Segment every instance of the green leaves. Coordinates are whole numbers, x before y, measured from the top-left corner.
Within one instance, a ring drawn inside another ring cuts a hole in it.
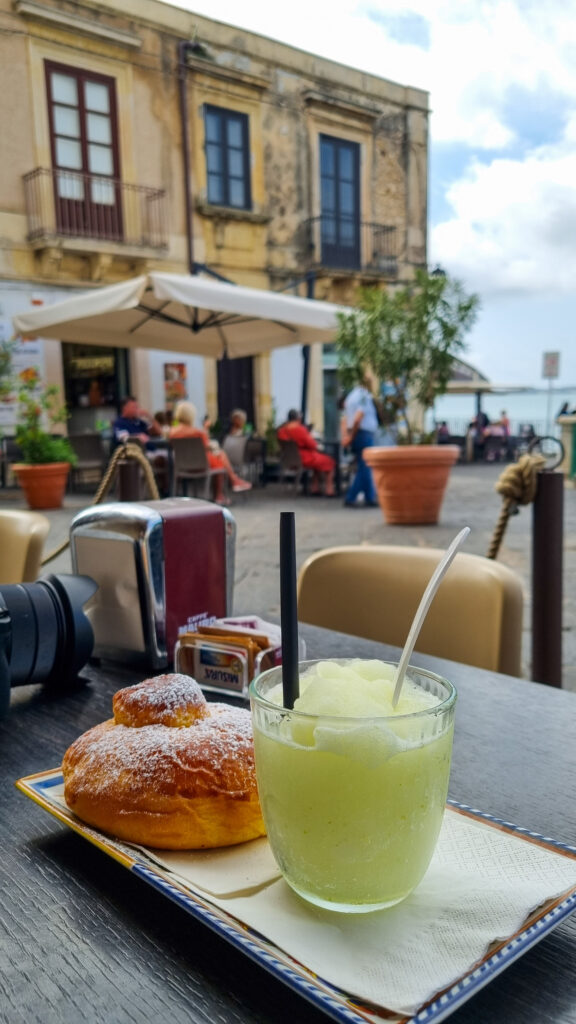
[[[436,397],[444,392],[451,377],[453,359],[465,349],[464,337],[475,321],[479,305],[479,296],[466,294],[460,282],[445,276],[435,276],[419,269],[412,284],[387,292],[376,288],[361,291],[357,307],[348,314],[339,314],[340,326],[336,342],[341,380],[346,388],[361,381],[367,368],[373,371],[383,388],[382,402],[385,420],[400,415],[405,421],[408,440],[412,439],[414,428],[408,416],[408,403],[418,403],[422,412],[431,407]]]
[[[18,426],[16,433],[17,442],[22,451],[24,464],[44,464],[56,462],[68,462],[72,465],[76,464],[77,458],[70,445],[69,441],[64,437],[60,438],[54,437],[41,430],[33,431]]]
[[[68,414],[65,406],[61,404],[58,387],[54,385],[39,389],[37,376],[22,382],[18,396],[19,410],[19,423],[16,429],[16,438],[26,464],[44,464],[54,462],[68,462],[74,466],[77,458],[67,438],[53,436],[42,429],[42,416],[46,415],[52,426],[66,421]]]

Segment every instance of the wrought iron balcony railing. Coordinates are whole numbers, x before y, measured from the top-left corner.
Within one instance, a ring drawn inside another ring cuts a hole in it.
[[[28,222],[28,238],[31,242],[63,238],[113,242],[129,246],[159,249],[166,248],[168,243],[166,195],[163,189],[131,184],[113,178],[56,169],[37,168],[23,176]]]
[[[314,265],[332,269],[353,270],[359,271],[367,270],[386,277],[396,277],[398,272],[398,229],[394,226],[356,220],[352,217],[324,215],[309,219],[306,223],[307,245],[311,261]]]

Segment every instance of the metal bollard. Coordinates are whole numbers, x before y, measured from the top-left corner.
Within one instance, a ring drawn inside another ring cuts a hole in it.
[[[563,518],[564,478],[562,473],[550,472],[539,472],[537,492],[533,505],[532,554],[532,678],[536,681],[558,687],[562,687],[562,608],[563,574]]]
[[[132,459],[121,459],[118,463],[118,489],[120,501],[140,501],[140,466],[136,460]]]

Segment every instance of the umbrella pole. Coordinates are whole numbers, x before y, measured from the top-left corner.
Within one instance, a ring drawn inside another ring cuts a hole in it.
[[[303,361],[302,376],[301,413],[303,423],[306,423],[307,415],[310,353],[310,346],[305,344],[302,348],[302,357]],[[314,300],[315,280],[315,272],[310,270],[306,276],[307,288],[307,298]]]

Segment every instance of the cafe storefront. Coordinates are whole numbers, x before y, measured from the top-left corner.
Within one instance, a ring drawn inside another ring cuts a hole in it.
[[[116,418],[121,399],[129,393],[129,371],[127,350],[73,343],[62,343],[63,371],[66,403],[69,411],[68,431],[72,434],[98,429],[102,430]]]

